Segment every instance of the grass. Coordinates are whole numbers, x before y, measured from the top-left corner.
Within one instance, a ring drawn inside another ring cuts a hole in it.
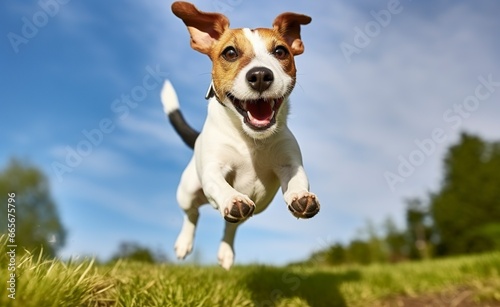
[[[17,259],[16,300],[11,300],[6,286],[8,277],[7,262],[8,258],[3,252],[0,256],[0,275],[3,283],[0,289],[0,306],[174,306],[178,307],[207,306],[274,306],[278,307],[309,306],[390,306],[424,298],[431,301],[444,293],[449,293],[450,300],[459,300],[480,306],[500,306],[500,252],[486,254],[420,262],[412,262],[393,265],[381,265],[338,267],[277,267],[257,265],[237,266],[227,272],[218,267],[207,267],[145,264],[139,263],[119,262],[111,266],[96,264],[91,258],[80,262],[67,262],[43,259],[39,254],[25,254]],[[5,240],[1,239],[3,249],[7,249]]]

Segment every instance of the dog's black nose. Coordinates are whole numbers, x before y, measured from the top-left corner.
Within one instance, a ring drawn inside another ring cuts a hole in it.
[[[274,76],[273,72],[269,69],[265,67],[254,67],[247,72],[246,77],[247,81],[252,88],[260,93],[261,93],[269,88],[274,80]]]

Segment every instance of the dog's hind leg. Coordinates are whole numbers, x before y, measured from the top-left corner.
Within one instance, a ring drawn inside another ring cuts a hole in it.
[[[234,240],[237,228],[241,223],[232,223],[226,221],[225,226],[223,238],[220,245],[218,253],[218,262],[224,269],[229,270],[233,264],[235,255],[234,254]]]
[[[199,214],[198,208],[208,202],[202,190],[201,185],[196,174],[194,159],[192,159],[183,173],[177,192],[177,200],[181,209],[183,209],[184,213],[183,224],[175,244],[175,252],[178,259],[183,259],[192,252],[193,247],[195,232]]]

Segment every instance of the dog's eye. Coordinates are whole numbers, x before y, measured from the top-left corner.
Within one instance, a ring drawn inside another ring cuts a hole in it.
[[[273,54],[276,58],[281,60],[286,58],[288,54],[288,50],[285,47],[280,45],[281,46],[277,46],[274,51]]]
[[[232,62],[236,60],[239,56],[238,53],[234,47],[230,46],[226,48],[225,48],[223,52],[222,53],[222,57],[226,60],[230,62]]]

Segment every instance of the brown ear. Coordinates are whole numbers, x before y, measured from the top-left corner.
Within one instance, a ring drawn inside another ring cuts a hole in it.
[[[279,32],[283,36],[285,40],[291,48],[293,55],[298,55],[304,53],[304,47],[300,35],[300,26],[308,24],[312,21],[311,17],[305,15],[286,12],[288,13],[283,13],[276,17],[273,23],[273,28]]]
[[[177,1],[172,4],[172,12],[183,21],[187,27],[191,37],[191,47],[200,52],[205,54],[209,54],[212,48],[213,43],[219,39],[220,37],[229,26],[229,21],[223,14],[213,13],[201,12],[192,4],[187,2]]]

